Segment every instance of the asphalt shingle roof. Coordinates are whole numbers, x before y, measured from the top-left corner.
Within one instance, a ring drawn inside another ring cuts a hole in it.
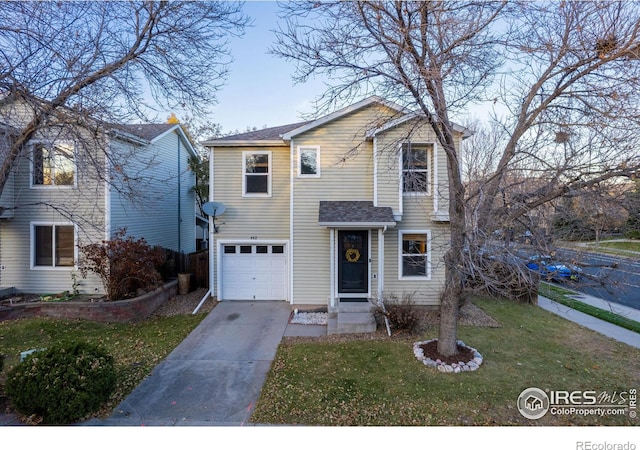
[[[224,141],[236,140],[241,141],[247,141],[276,140],[281,139],[283,134],[310,123],[312,121],[304,121],[306,122],[301,122],[273,127],[232,135],[211,139],[212,142],[217,140]]]
[[[138,137],[145,140],[150,141],[176,125],[174,124],[163,123],[159,124],[138,124],[118,125],[117,128],[123,131]]]
[[[375,207],[371,201],[320,201],[319,210],[319,223],[323,224],[326,223],[371,223],[395,225],[395,221],[391,207]]]

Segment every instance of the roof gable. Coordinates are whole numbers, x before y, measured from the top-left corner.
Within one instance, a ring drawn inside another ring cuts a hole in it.
[[[185,144],[187,150],[191,156],[197,157],[197,153],[191,141],[180,124],[175,124],[162,123],[158,124],[128,124],[115,126],[116,132],[116,136],[125,138],[125,140],[130,140],[130,135],[140,139],[140,144],[152,144],[165,136],[175,131]],[[126,136],[121,136],[123,132]]]
[[[298,135],[350,114],[364,108],[374,104],[380,104],[396,111],[400,114],[407,114],[410,112],[398,105],[376,96],[373,96],[341,109],[335,112],[317,119],[283,134],[282,139],[287,141]]]

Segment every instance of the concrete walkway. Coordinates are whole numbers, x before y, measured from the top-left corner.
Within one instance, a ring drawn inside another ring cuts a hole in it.
[[[111,417],[104,419],[92,419],[81,425],[103,426],[179,426],[248,425],[248,420],[256,403],[279,344],[286,330],[291,308],[287,302],[229,302],[219,303],[182,343],[178,345],[128,397],[117,407]]]
[[[640,334],[634,332],[557,303],[543,296],[539,296],[538,305],[542,308],[546,310],[606,336],[634,347],[640,348]],[[640,322],[640,311],[621,305],[616,304],[583,294],[576,294],[571,297],[582,302],[617,314],[635,321]]]

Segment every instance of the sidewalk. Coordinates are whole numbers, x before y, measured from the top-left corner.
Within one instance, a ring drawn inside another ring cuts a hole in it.
[[[539,296],[538,305],[542,308],[550,312],[618,341],[640,349],[640,334],[634,332],[557,303],[543,296]],[[582,302],[617,314],[635,321],[640,322],[640,311],[635,309],[605,301],[588,295],[578,293],[570,297]]]

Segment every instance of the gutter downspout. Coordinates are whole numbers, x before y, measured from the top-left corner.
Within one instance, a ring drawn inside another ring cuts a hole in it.
[[[209,270],[209,289],[191,314],[195,315],[209,296],[213,297],[214,281],[214,238],[214,225],[211,216],[208,216],[208,233],[209,237],[208,244]],[[209,147],[209,200],[213,201],[214,195],[214,163],[213,165],[214,157],[213,147]]]
[[[182,178],[181,169],[181,140],[179,135],[177,135],[178,139],[178,155],[177,153],[178,161],[178,250],[179,254],[182,250],[181,243],[181,182],[181,176]]]

